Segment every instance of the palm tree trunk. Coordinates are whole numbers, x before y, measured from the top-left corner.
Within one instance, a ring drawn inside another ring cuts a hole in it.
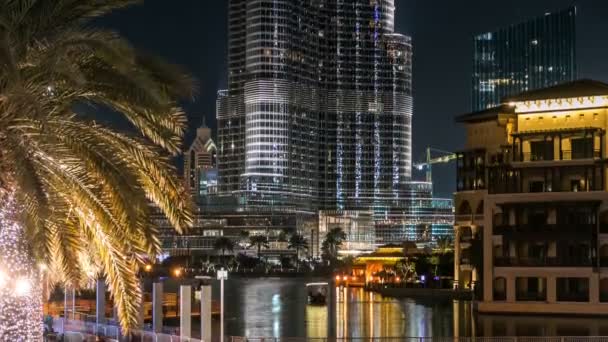
[[[42,299],[41,284],[42,280],[26,242],[24,227],[14,220],[18,210],[14,199],[12,195],[0,196],[1,201],[0,207],[0,341],[42,341],[43,330],[42,317]]]

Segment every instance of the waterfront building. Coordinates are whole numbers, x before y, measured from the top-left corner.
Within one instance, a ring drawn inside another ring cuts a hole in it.
[[[217,187],[217,148],[212,138],[211,129],[203,124],[203,126],[197,129],[197,135],[190,147],[184,152],[184,179],[187,191],[196,199],[212,194],[216,193]]]
[[[483,294],[478,308],[480,312],[506,313],[511,312],[572,314],[608,314],[608,186],[606,175],[607,140],[605,135],[608,128],[608,84],[589,80],[580,80],[504,98],[502,106],[461,116],[457,120],[465,125],[467,134],[465,150],[458,153],[455,233],[455,280],[461,287],[477,281],[482,282]]]
[[[251,248],[249,236],[262,235],[266,237],[269,247],[261,249],[261,255],[267,260],[277,262],[284,256],[296,256],[296,251],[288,248],[288,236],[308,227],[308,234],[304,235],[309,241],[315,241],[316,223],[315,217],[306,212],[278,211],[246,211],[236,203],[222,203],[211,195],[206,203],[199,203],[195,212],[193,227],[181,235],[177,234],[164,215],[159,212],[154,216],[153,221],[159,229],[163,251],[168,256],[177,256],[188,255],[197,257],[209,255],[220,255],[221,251],[214,250],[214,243],[220,237],[229,237],[235,244],[234,254],[245,254],[251,256],[257,256],[256,248]],[[313,248],[318,251],[320,246],[312,245],[309,250],[311,257]]]
[[[502,98],[523,92],[555,85],[561,83],[574,80],[577,74],[576,61],[576,32],[575,28],[576,14],[576,7],[571,7],[564,10],[549,13],[531,20],[490,32],[477,35],[474,39],[474,66],[472,92],[473,111],[479,111],[500,105]]]
[[[346,240],[342,248],[341,254],[354,255],[372,252],[380,246],[388,244],[401,244],[406,241],[427,242],[432,242],[440,236],[452,236],[453,230],[454,217],[452,200],[432,197],[432,183],[411,181],[407,183],[408,190],[405,196],[396,204],[389,208],[379,208],[379,210],[319,211],[319,238],[321,243],[326,233],[338,227],[346,233]]]

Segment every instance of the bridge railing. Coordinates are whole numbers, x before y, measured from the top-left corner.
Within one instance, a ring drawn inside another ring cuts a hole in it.
[[[149,331],[139,330],[135,330],[131,332],[130,336],[122,336],[120,327],[113,325],[98,324],[94,322],[90,322],[60,318],[54,318],[52,324],[53,332],[64,336],[62,341],[71,342],[80,342],[97,341],[97,337],[105,337],[104,341],[113,342],[204,342],[200,340],[192,338],[185,338],[169,333],[156,333]]]
[[[490,342],[608,342],[608,336],[566,336],[562,337],[556,336],[537,336],[507,337],[384,337],[380,338],[362,337],[334,338],[295,338],[255,337],[240,337],[232,336],[228,338],[228,342],[398,342]]]

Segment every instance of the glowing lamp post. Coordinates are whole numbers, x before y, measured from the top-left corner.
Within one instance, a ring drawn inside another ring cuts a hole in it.
[[[228,271],[223,268],[217,272],[217,279],[220,280],[220,290],[221,294],[220,311],[220,342],[224,342],[224,282],[228,277]]]

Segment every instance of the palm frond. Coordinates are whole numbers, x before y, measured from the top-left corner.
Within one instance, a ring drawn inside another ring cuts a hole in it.
[[[0,192],[4,188],[19,192],[25,231],[34,256],[53,270],[54,280],[75,286],[100,273],[104,276],[117,305],[121,325],[126,330],[136,327],[141,291],[137,274],[144,261],[161,251],[158,230],[151,220],[152,205],[157,206],[180,233],[192,224],[191,202],[171,163],[170,157],[179,153],[187,122],[185,114],[177,104],[181,98],[193,97],[195,82],[180,68],[138,51],[114,32],[82,27],[85,23],[98,16],[137,2],[133,0],[5,0],[0,15]],[[122,132],[86,120],[73,110],[83,104],[106,107],[123,115],[133,126],[138,134]]]

